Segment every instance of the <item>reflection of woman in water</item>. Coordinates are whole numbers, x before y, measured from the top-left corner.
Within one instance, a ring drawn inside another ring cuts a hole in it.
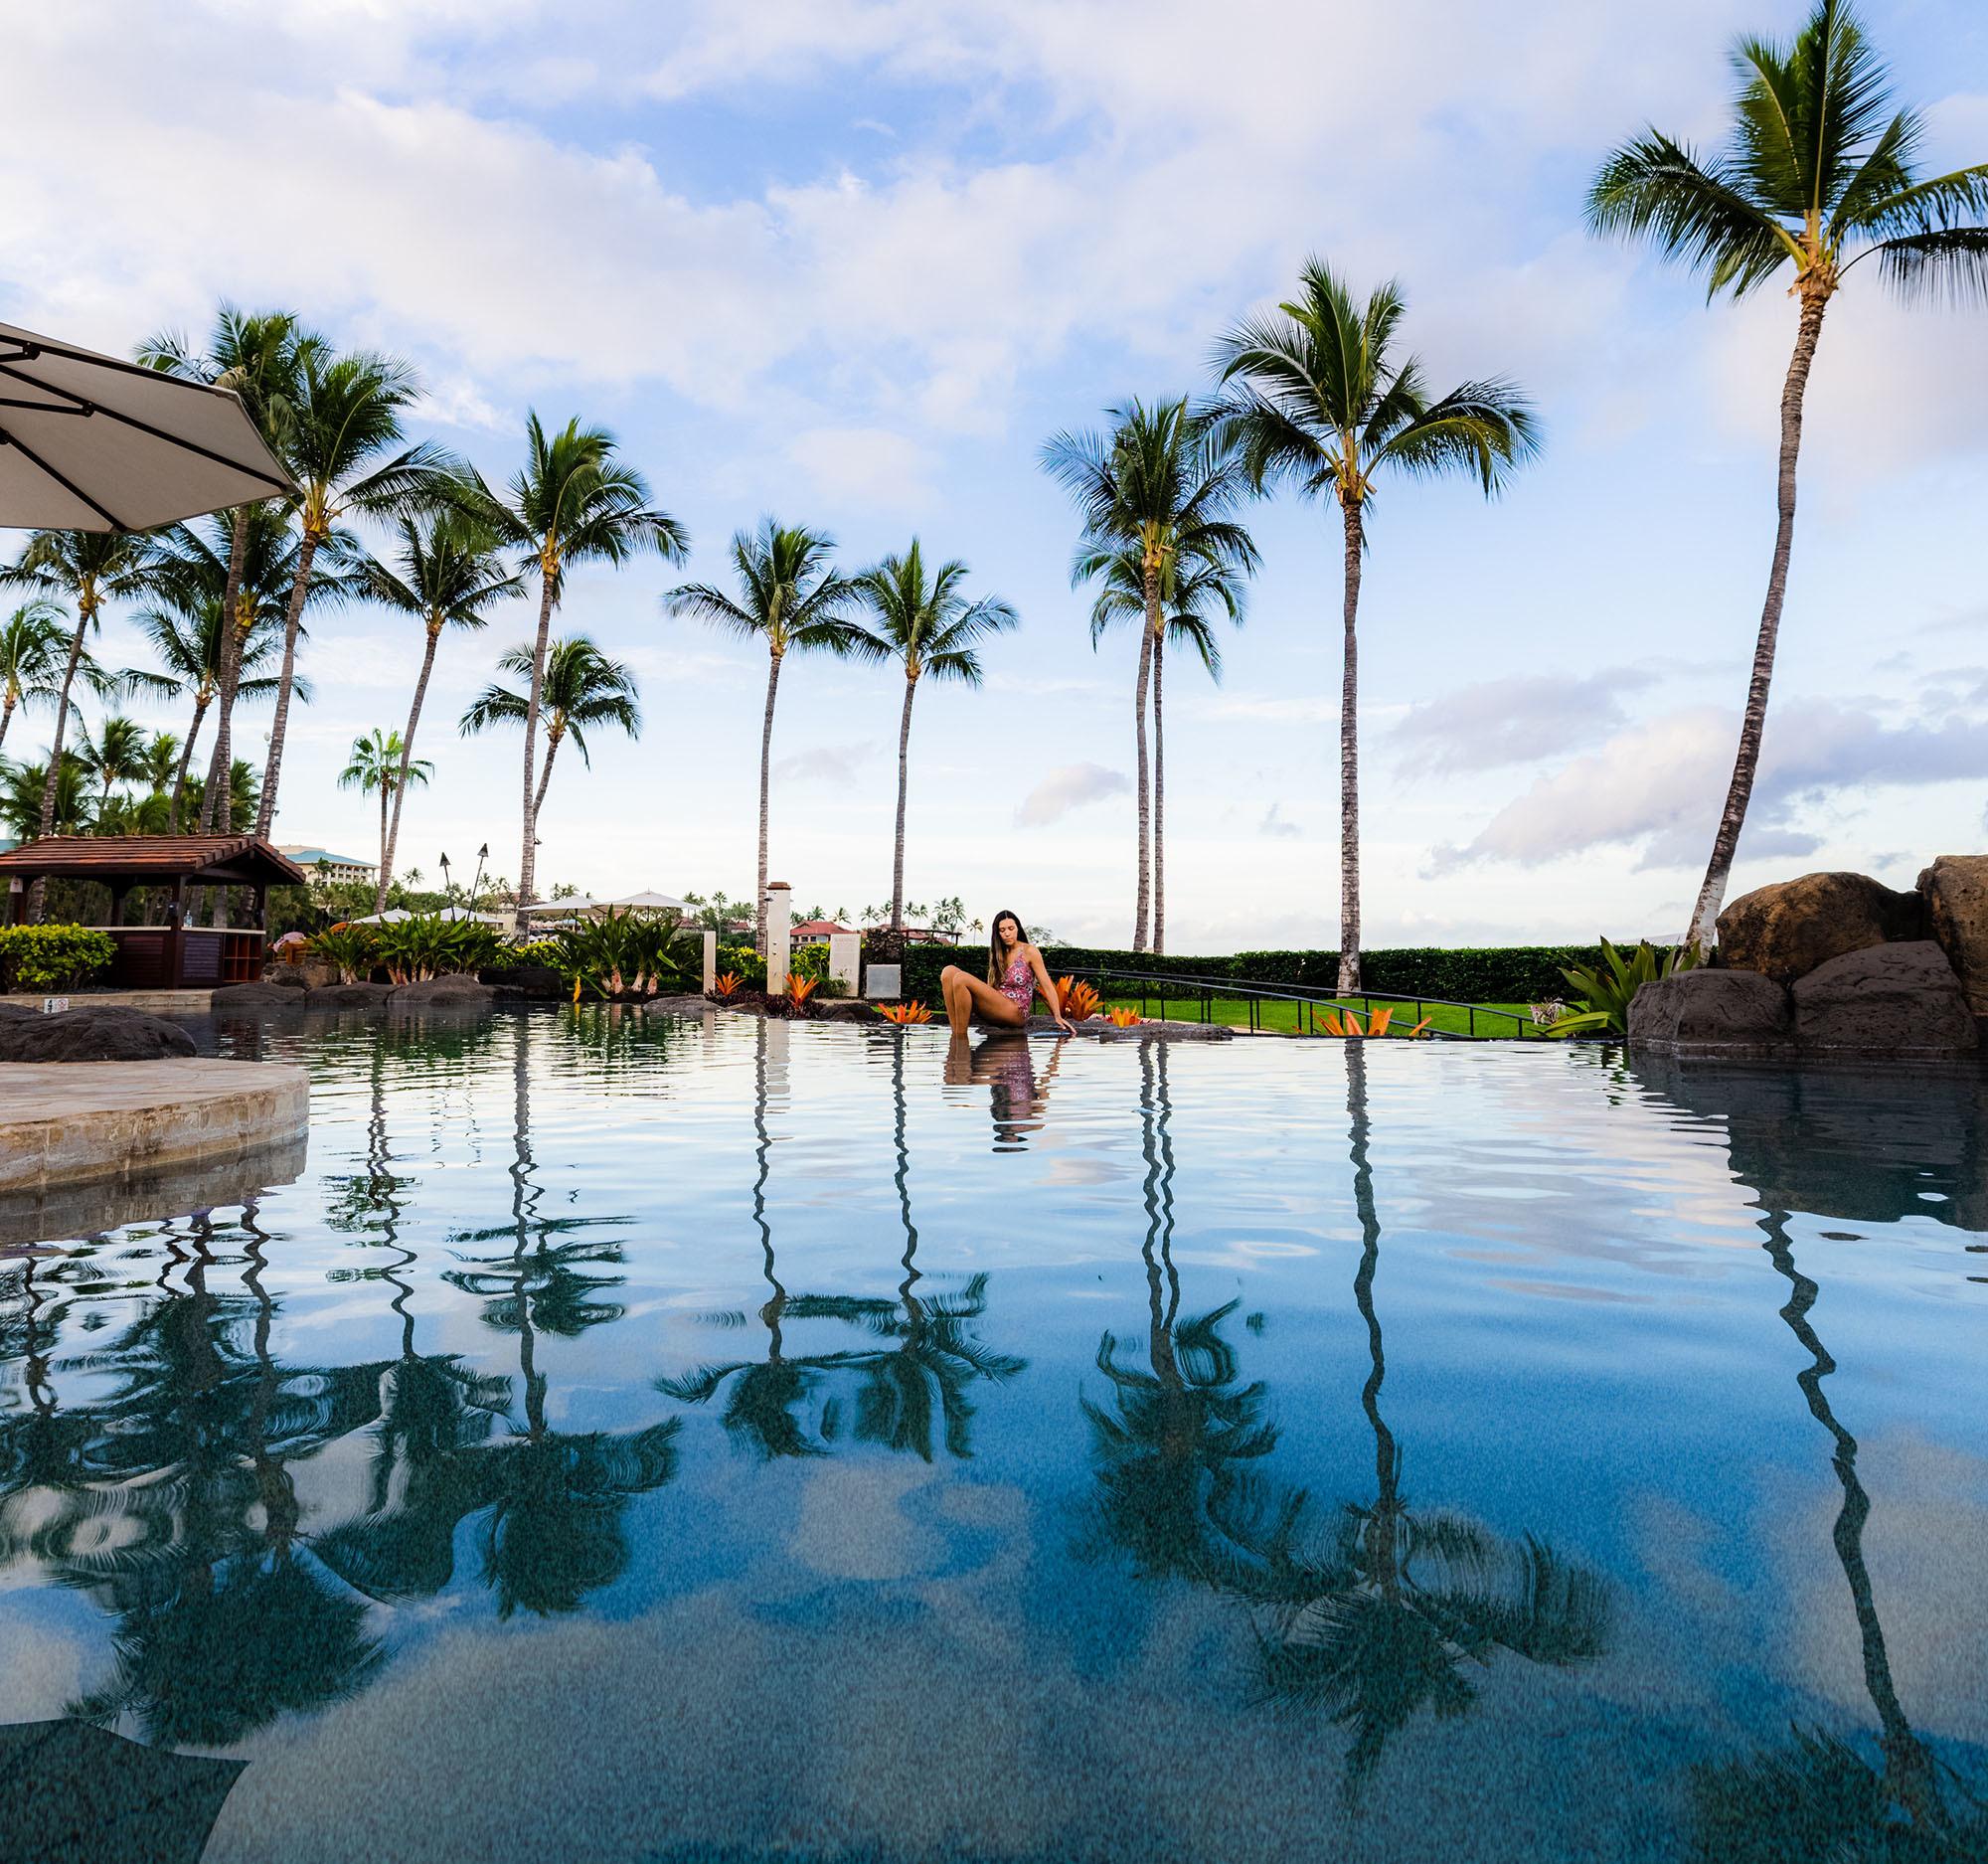
[[[972,1017],[1001,1028],[1020,1029],[1026,1024],[1033,998],[1040,989],[1059,1028],[1067,1032],[1071,1029],[1063,1015],[1057,991],[1038,949],[1028,941],[1016,914],[1005,909],[995,916],[990,938],[988,966],[984,981],[958,966],[946,966],[939,979],[953,1036],[964,1037]]]
[[[948,1087],[987,1085],[990,1089],[990,1105],[998,1149],[1002,1142],[1021,1142],[1023,1134],[1043,1128],[1049,1085],[1058,1071],[1063,1043],[1060,1039],[1042,1076],[1035,1075],[1029,1039],[1017,1032],[991,1033],[974,1049],[963,1034],[953,1036],[943,1074]]]

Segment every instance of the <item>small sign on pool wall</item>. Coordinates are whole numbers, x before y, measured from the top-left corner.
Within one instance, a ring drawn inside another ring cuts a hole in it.
[[[68,1011],[71,1007],[71,1000],[65,996],[46,996],[43,1001],[42,1010],[45,1015]]]

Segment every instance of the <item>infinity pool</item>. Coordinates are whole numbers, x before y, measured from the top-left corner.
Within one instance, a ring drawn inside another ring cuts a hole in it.
[[[511,1859],[1761,1859],[1988,1857],[1988,1088],[1981,1074],[1646,1070],[1598,1049],[1267,1041],[1165,1047],[994,1038],[953,1059],[942,1034],[588,1010],[403,1025],[221,1026],[208,1046],[306,1062],[315,1083],[308,1155],[296,1180],[0,1261],[0,1724],[85,1718],[154,1749],[227,1759],[217,1791],[151,1802],[208,1862]],[[101,1760],[85,1766],[95,1819],[120,1788]]]

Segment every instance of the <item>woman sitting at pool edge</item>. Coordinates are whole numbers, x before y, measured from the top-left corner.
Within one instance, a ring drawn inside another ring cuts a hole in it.
[[[956,965],[946,966],[939,981],[952,1034],[963,1037],[973,1016],[998,1027],[1021,1028],[1027,1023],[1033,997],[1040,989],[1059,1028],[1069,1033],[1071,1026],[1062,1014],[1060,999],[1040,952],[1027,938],[1017,915],[1004,909],[993,920],[985,981]]]

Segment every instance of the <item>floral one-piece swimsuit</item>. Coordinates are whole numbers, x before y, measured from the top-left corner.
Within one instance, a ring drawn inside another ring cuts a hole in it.
[[[1002,982],[997,987],[1001,994],[1026,1016],[1034,994],[1034,984],[1028,960],[1018,953],[1010,964]]]

